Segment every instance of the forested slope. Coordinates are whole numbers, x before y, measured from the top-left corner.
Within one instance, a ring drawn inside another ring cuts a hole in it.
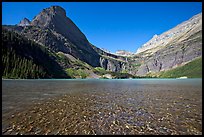
[[[14,32],[9,31],[5,29],[2,26],[2,77],[5,78],[69,78],[62,68],[61,67],[55,60],[55,56],[44,47],[30,40],[29,40],[22,36]]]

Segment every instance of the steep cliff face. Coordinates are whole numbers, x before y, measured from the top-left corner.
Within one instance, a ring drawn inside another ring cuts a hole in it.
[[[136,72],[136,75],[145,75],[149,73],[154,73],[159,72],[164,70],[168,70],[185,64],[193,60],[198,57],[202,56],[202,13],[199,14],[186,21],[178,25],[174,28],[158,36],[156,35],[148,42],[138,49],[136,55],[142,58],[143,62]]]
[[[188,62],[193,60],[198,57],[202,56],[202,31],[200,31],[185,40],[184,40],[177,44],[173,44],[170,46],[168,46],[157,51],[154,54],[144,57],[144,62],[139,68],[136,74],[139,75],[146,75],[147,73],[158,72],[165,70],[170,70],[168,69],[174,68],[178,66],[186,64]]]
[[[106,70],[109,71],[118,72],[122,72],[120,71],[125,70],[124,65],[125,67],[125,62],[113,59],[102,57],[100,57],[100,66]]]
[[[42,29],[49,29],[53,31],[58,34],[59,34],[63,36],[68,40],[79,47],[84,50],[89,50],[93,51],[93,50],[89,44],[89,43],[85,36],[79,29],[66,15],[66,13],[64,9],[59,6],[53,6],[45,9],[36,16],[31,23],[32,26],[37,26],[41,28]]]
[[[168,44],[177,43],[181,42],[189,36],[202,30],[202,13],[201,13],[194,16],[190,19],[184,22],[169,30],[165,32],[160,35],[154,35],[152,39],[151,39],[140,48],[137,50],[136,54],[143,52],[144,53],[148,53],[152,54],[158,50],[168,45]]]
[[[16,26],[11,28],[23,35],[29,39],[33,40],[38,43],[44,45],[50,49],[56,52],[61,52],[72,55],[73,56],[93,66],[99,66],[99,56],[97,52],[92,48],[84,34],[80,31],[78,27],[67,17],[66,18],[66,13],[64,9],[58,6],[51,6],[53,7],[46,8],[35,17],[34,18],[31,22],[29,26]]]
[[[100,55],[100,61],[99,59],[100,64],[100,68],[101,67],[108,71],[118,72],[122,72],[122,71],[126,70],[126,67],[125,67],[128,61],[128,57],[126,57],[119,55],[112,54],[105,51],[101,49],[96,47],[97,46],[92,45],[93,49]]]

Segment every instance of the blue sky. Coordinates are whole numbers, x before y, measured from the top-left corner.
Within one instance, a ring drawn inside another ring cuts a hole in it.
[[[17,24],[25,17],[31,20],[43,9],[54,5],[58,5],[62,7],[66,10],[66,14],[79,28],[86,36],[90,43],[91,43],[98,47],[106,49],[112,52],[124,49],[128,51],[135,52],[138,48],[151,39],[154,34],[158,35],[174,27],[182,22],[187,20],[198,13],[202,12],[202,2],[2,2],[2,24],[8,24],[12,25]]]

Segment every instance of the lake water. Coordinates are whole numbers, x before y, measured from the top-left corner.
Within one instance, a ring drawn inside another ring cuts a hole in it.
[[[118,80],[111,80],[103,79],[98,80],[92,79],[76,80],[63,80],[50,79],[46,80],[2,80],[2,130],[3,134],[202,134],[202,79],[140,79]],[[23,125],[19,123],[20,118],[28,122],[32,119],[33,123]],[[45,127],[45,122],[40,121],[41,118],[50,122]],[[57,112],[54,118],[62,121],[62,123],[53,120],[53,115]],[[39,108],[41,109],[37,111],[39,116],[32,114]],[[69,121],[69,123],[64,122],[65,121]],[[32,128],[29,130],[31,124]]]

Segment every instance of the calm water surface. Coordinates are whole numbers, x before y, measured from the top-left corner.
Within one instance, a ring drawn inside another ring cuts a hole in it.
[[[72,105],[66,112],[81,115],[79,116],[72,116],[76,119],[69,118],[73,123],[77,118],[78,126],[65,130],[61,128],[56,132],[60,134],[202,134],[202,79],[142,79],[120,80],[57,80],[54,79],[50,80],[2,80],[2,129],[4,130],[10,126],[9,123],[11,115],[20,112],[25,112],[29,109],[35,107],[35,104],[40,104],[44,110],[43,105],[53,99],[63,98],[53,105],[59,104],[58,108],[62,107],[62,99],[66,100],[67,105]],[[83,124],[84,117],[80,118],[83,115],[90,124],[85,126],[83,131],[81,127]],[[52,125],[46,133],[54,134],[56,131]],[[20,133],[34,134],[35,131],[29,132],[23,128],[22,133],[19,129]],[[44,130],[37,132],[43,134],[45,134]],[[57,123],[53,122],[53,124],[57,127]],[[4,132],[9,134],[9,130]],[[65,129],[68,125],[64,124]],[[60,118],[64,120],[65,116]]]

